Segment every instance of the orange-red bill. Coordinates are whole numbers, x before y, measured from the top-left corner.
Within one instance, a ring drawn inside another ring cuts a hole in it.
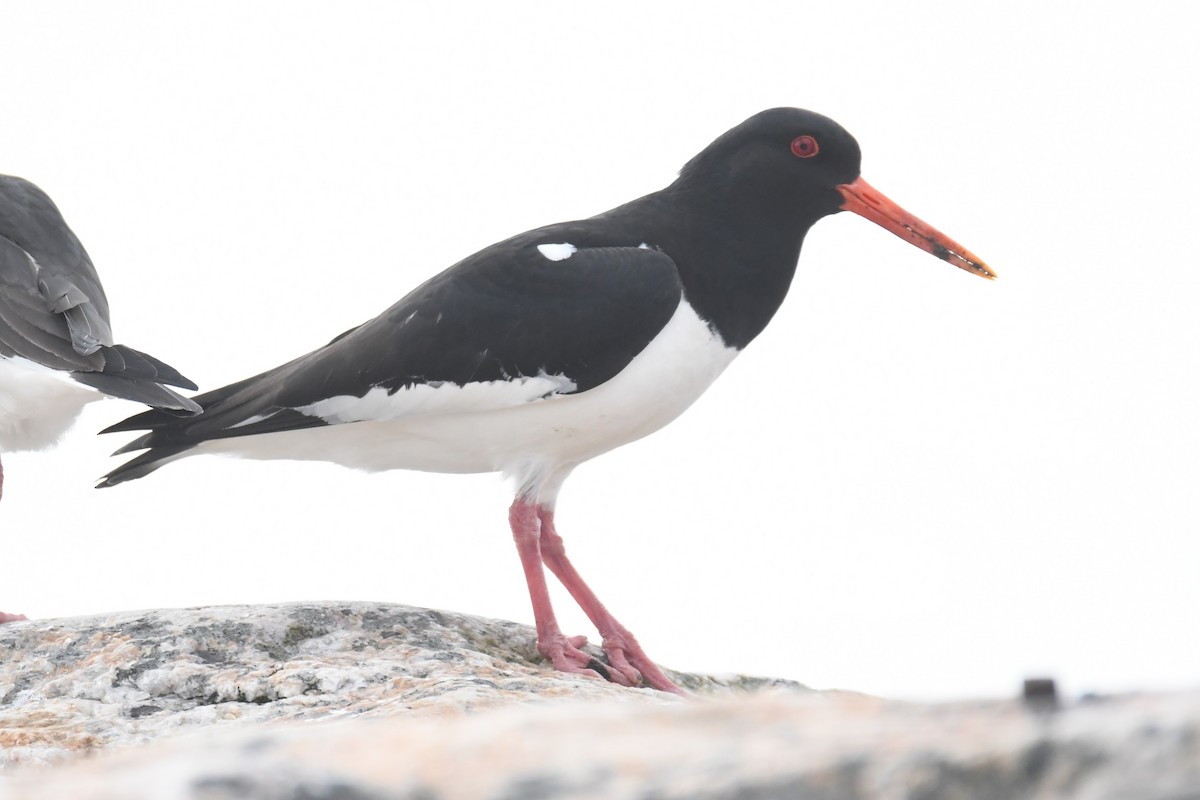
[[[873,188],[860,177],[851,183],[837,186],[844,199],[841,208],[855,213],[877,224],[923,250],[962,269],[988,279],[997,278],[996,273],[974,254],[934,228],[906,211]]]

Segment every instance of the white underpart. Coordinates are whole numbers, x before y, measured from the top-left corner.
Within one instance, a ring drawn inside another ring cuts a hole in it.
[[[575,246],[569,243],[549,243],[536,246],[538,250],[546,259],[553,261],[561,261],[569,258],[578,250]]]
[[[44,449],[56,444],[74,423],[84,406],[105,396],[100,393],[73,381],[67,374],[19,357],[0,357],[0,453],[16,451]]]
[[[368,471],[403,469],[456,473],[501,471],[515,478],[519,490],[551,504],[563,479],[577,465],[597,455],[650,434],[676,418],[693,403],[733,360],[738,350],[727,346],[684,300],[662,331],[622,372],[600,386],[578,394],[546,394],[564,377],[543,375],[517,381],[417,387],[387,395],[383,392],[350,403],[339,397],[308,406],[305,413],[320,411],[362,420],[349,424],[207,441],[187,453],[219,453],[266,459],[325,460]],[[366,418],[371,407],[382,413],[384,418]]]
[[[353,422],[398,420],[418,415],[467,413],[514,406],[575,390],[575,383],[563,375],[548,375],[544,373],[534,377],[522,377],[503,381],[475,382],[462,385],[451,383],[416,385],[390,392],[384,387],[375,386],[362,397],[343,395],[325,399],[295,410],[310,416],[316,416],[332,424]]]

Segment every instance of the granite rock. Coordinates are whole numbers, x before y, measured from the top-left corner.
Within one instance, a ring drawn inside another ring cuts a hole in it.
[[[810,692],[795,683],[671,675],[698,694],[690,700],[552,672],[534,657],[532,630],[510,623],[411,608],[353,603],[199,609],[17,624],[0,629],[0,748],[8,767],[0,778],[0,800],[247,800],[424,800],[552,798],[801,798],[817,800],[998,800],[1005,798],[1200,800],[1200,693],[1136,695],[1057,702],[1049,699],[915,705],[851,694]]]
[[[547,702],[556,698],[590,698],[654,704],[678,702],[677,698],[649,689],[628,689],[591,678],[556,673],[536,654],[534,630],[515,623],[399,605],[359,603],[299,603],[270,606],[233,606],[121,613],[68,619],[10,623],[0,627],[0,766],[50,763],[97,750],[152,741],[163,735],[196,728],[377,715],[442,716],[520,702]],[[794,682],[744,678],[721,679],[670,672],[681,686],[708,692],[774,684],[804,690]]]

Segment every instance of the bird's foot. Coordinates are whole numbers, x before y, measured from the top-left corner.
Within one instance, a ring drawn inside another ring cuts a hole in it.
[[[610,681],[623,686],[637,686],[640,682],[640,675],[625,664],[625,670],[607,665],[580,649],[588,642],[585,636],[568,637],[560,635],[539,639],[537,646],[538,652],[549,661],[556,670],[571,674],[581,674]]]
[[[11,622],[23,621],[28,620],[26,616],[19,614],[9,614],[4,612],[0,612],[0,624]]]
[[[658,665],[647,656],[634,637],[625,630],[618,634],[611,634],[604,639],[603,648],[608,656],[612,673],[621,675],[631,682],[627,685],[637,686],[644,682],[655,689],[686,696],[686,692],[668,678]]]
[[[604,679],[622,686],[638,687],[644,684],[659,690],[686,696],[689,694],[665,675],[659,666],[648,657],[630,633],[606,637],[602,646],[608,658],[607,665],[581,649],[588,642],[585,636],[568,637],[564,636],[550,637],[544,641],[540,640],[537,645],[538,652],[550,662],[556,670],[572,674],[580,674]]]

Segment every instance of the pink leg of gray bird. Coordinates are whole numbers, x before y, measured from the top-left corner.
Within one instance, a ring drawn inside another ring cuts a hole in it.
[[[27,619],[24,615],[15,615],[0,611],[0,624],[11,622],[20,621]],[[0,462],[0,499],[3,495],[3,479],[4,479],[2,462]]]
[[[683,693],[644,653],[634,638],[603,606],[566,558],[562,540],[554,529],[552,511],[518,496],[510,509],[510,522],[530,592],[538,638],[537,649],[560,671],[606,677],[620,685],[637,686],[643,677],[652,687],[665,691]],[[567,637],[561,632],[551,606],[543,568],[543,561],[562,582],[602,635],[604,648],[610,659],[610,666],[606,667],[581,650],[586,637]]]

